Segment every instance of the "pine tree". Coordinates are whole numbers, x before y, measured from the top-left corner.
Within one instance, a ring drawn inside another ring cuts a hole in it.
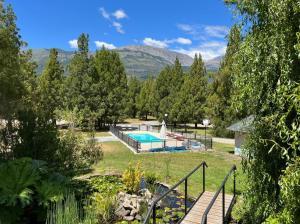
[[[201,54],[197,55],[199,56],[196,55],[193,63],[190,70],[190,93],[191,113],[192,111],[191,117],[191,121],[195,123],[195,128],[197,128],[197,123],[201,123],[203,119],[206,115],[205,112],[206,108],[207,88],[207,75],[205,65],[202,59]]]
[[[164,115],[164,114],[168,114],[168,121],[172,123],[176,124],[177,120],[176,109],[173,108],[177,97],[183,83],[184,77],[184,73],[181,65],[178,59],[177,57],[174,63],[174,66],[170,67],[168,66],[163,70],[160,73],[157,79],[156,92],[157,90],[157,98],[160,103],[158,109],[158,115],[160,119],[163,119]]]
[[[142,84],[141,90],[140,93],[137,98],[137,103],[138,113],[141,118],[145,118],[146,120],[148,119],[148,115],[154,115],[156,111],[157,106],[156,89],[156,83],[154,79],[150,75]]]
[[[138,111],[136,103],[138,95],[139,95],[141,87],[140,81],[135,77],[133,77],[128,79],[128,90],[127,97],[126,114],[131,118],[135,118],[137,114]]]
[[[95,74],[93,77],[94,83],[99,83],[97,88],[99,92],[97,92],[99,98],[98,99],[99,104],[97,106],[101,108],[101,110],[98,114],[98,125],[107,124],[114,124],[120,120],[124,118],[125,114],[126,103],[127,85],[127,80],[124,66],[123,65],[117,52],[107,50],[104,48],[97,52],[94,58]]]
[[[90,83],[90,61],[88,45],[89,37],[85,34],[81,34],[78,39],[77,44],[78,42],[78,50],[75,54],[70,63],[68,67],[68,71],[69,75],[66,81],[67,99],[68,99],[67,104],[68,109],[72,110],[76,107],[81,111],[86,110],[86,100],[88,96],[89,89]]]
[[[18,29],[15,23],[16,17],[12,9],[11,5],[8,5],[6,9],[1,1],[0,3],[0,58],[0,117],[7,119],[12,119],[14,115],[17,110],[21,105],[21,99],[24,92],[24,86],[22,82],[21,62],[20,61],[21,54],[20,49],[24,44],[20,38]]]
[[[58,53],[56,49],[50,49],[49,59],[43,72],[39,80],[39,94],[41,106],[47,115],[48,113],[49,118],[54,118],[54,113],[56,109],[61,109],[63,102],[63,96],[62,92],[63,84],[63,77],[64,71],[62,66],[58,60]]]
[[[245,113],[237,114],[231,105],[231,101],[233,92],[233,76],[234,72],[233,66],[234,62],[234,58],[238,51],[241,40],[240,29],[235,25],[231,30],[228,39],[228,43],[226,53],[219,70],[215,75],[211,88],[212,93],[209,97],[208,108],[209,106],[209,112],[212,122],[214,125],[214,131],[215,135],[220,136],[229,136],[232,134],[225,129],[233,122],[239,118],[242,118]]]

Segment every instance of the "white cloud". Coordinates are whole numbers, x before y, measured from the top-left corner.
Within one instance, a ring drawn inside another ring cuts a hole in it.
[[[165,41],[156,40],[148,37],[144,39],[143,42],[145,45],[155,47],[161,48],[165,48],[169,46],[168,45]]]
[[[179,29],[185,32],[190,33],[194,33],[196,30],[194,26],[187,24],[177,24],[178,29]]]
[[[192,44],[192,41],[189,39],[180,37],[175,39],[158,40],[148,37],[143,40],[143,42],[144,44],[150,46],[161,48],[165,48],[169,46],[169,44],[177,43],[180,44],[184,45],[188,45]]]
[[[104,18],[109,20],[110,18],[110,14],[102,7],[99,9],[101,14]]]
[[[114,17],[119,20],[120,19],[122,19],[128,17],[124,10],[120,9],[115,11],[114,13],[110,13],[105,10],[106,9],[102,7],[99,9],[102,16],[115,28],[118,33],[124,34],[125,32],[121,23],[119,22],[114,21],[112,17]]]
[[[68,41],[70,48],[77,49],[78,48],[77,39],[73,39],[73,40]]]
[[[116,31],[122,34],[124,34],[125,33],[122,27],[122,24],[118,22],[113,22],[112,24],[116,29]]]
[[[176,42],[180,44],[188,45],[192,44],[192,41],[189,39],[180,37],[176,39]]]
[[[114,49],[117,47],[115,45],[108,43],[100,41],[96,41],[94,42],[97,48],[100,48],[105,47],[107,49],[111,49],[109,50]]]
[[[203,59],[206,61],[225,54],[227,45],[225,42],[217,41],[208,41],[210,42],[205,42],[196,47],[194,47],[187,49],[174,49],[174,51],[175,51],[186,54],[192,57],[194,57],[196,53],[200,53]]]
[[[205,26],[204,30],[208,36],[213,37],[220,38],[224,38],[228,33],[229,32],[229,28],[226,26]]]
[[[117,19],[122,19],[127,17],[127,15],[124,10],[120,9],[118,10],[116,10],[112,15]]]

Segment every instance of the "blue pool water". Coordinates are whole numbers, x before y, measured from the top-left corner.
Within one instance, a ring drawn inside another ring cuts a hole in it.
[[[130,133],[132,134],[128,134],[129,137],[139,142],[144,143],[156,142],[160,142],[163,141],[159,138],[149,134],[134,134]]]

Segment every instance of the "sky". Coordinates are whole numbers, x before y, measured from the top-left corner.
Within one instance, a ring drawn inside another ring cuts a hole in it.
[[[29,48],[58,48],[66,50],[76,50],[77,46],[77,38],[82,33],[88,33],[90,41],[90,49],[93,51],[104,46],[110,49],[131,45],[147,45],[171,50],[187,54],[193,57],[197,53],[201,53],[202,57],[206,60],[225,54],[227,41],[226,36],[230,28],[234,23],[232,12],[223,2],[223,0],[184,0],[97,0],[6,0],[5,4],[11,3],[17,16],[17,23],[23,40],[27,42]]]

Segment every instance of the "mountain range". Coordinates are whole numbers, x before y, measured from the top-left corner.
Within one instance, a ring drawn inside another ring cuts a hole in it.
[[[127,74],[135,76],[141,79],[145,79],[149,74],[154,76],[158,75],[163,68],[168,65],[172,65],[177,57],[183,66],[184,70],[188,70],[188,69],[193,62],[193,58],[188,55],[165,49],[152,47],[148,46],[140,46],[128,46],[115,49],[113,50],[119,53],[121,59],[124,64]],[[32,49],[32,59],[36,62],[38,66],[37,71],[40,74],[45,66],[49,56],[49,49]],[[75,53],[72,51],[67,51],[58,49],[58,60],[66,67]],[[220,62],[223,57],[221,56],[204,62],[208,71],[215,71],[219,68]]]

